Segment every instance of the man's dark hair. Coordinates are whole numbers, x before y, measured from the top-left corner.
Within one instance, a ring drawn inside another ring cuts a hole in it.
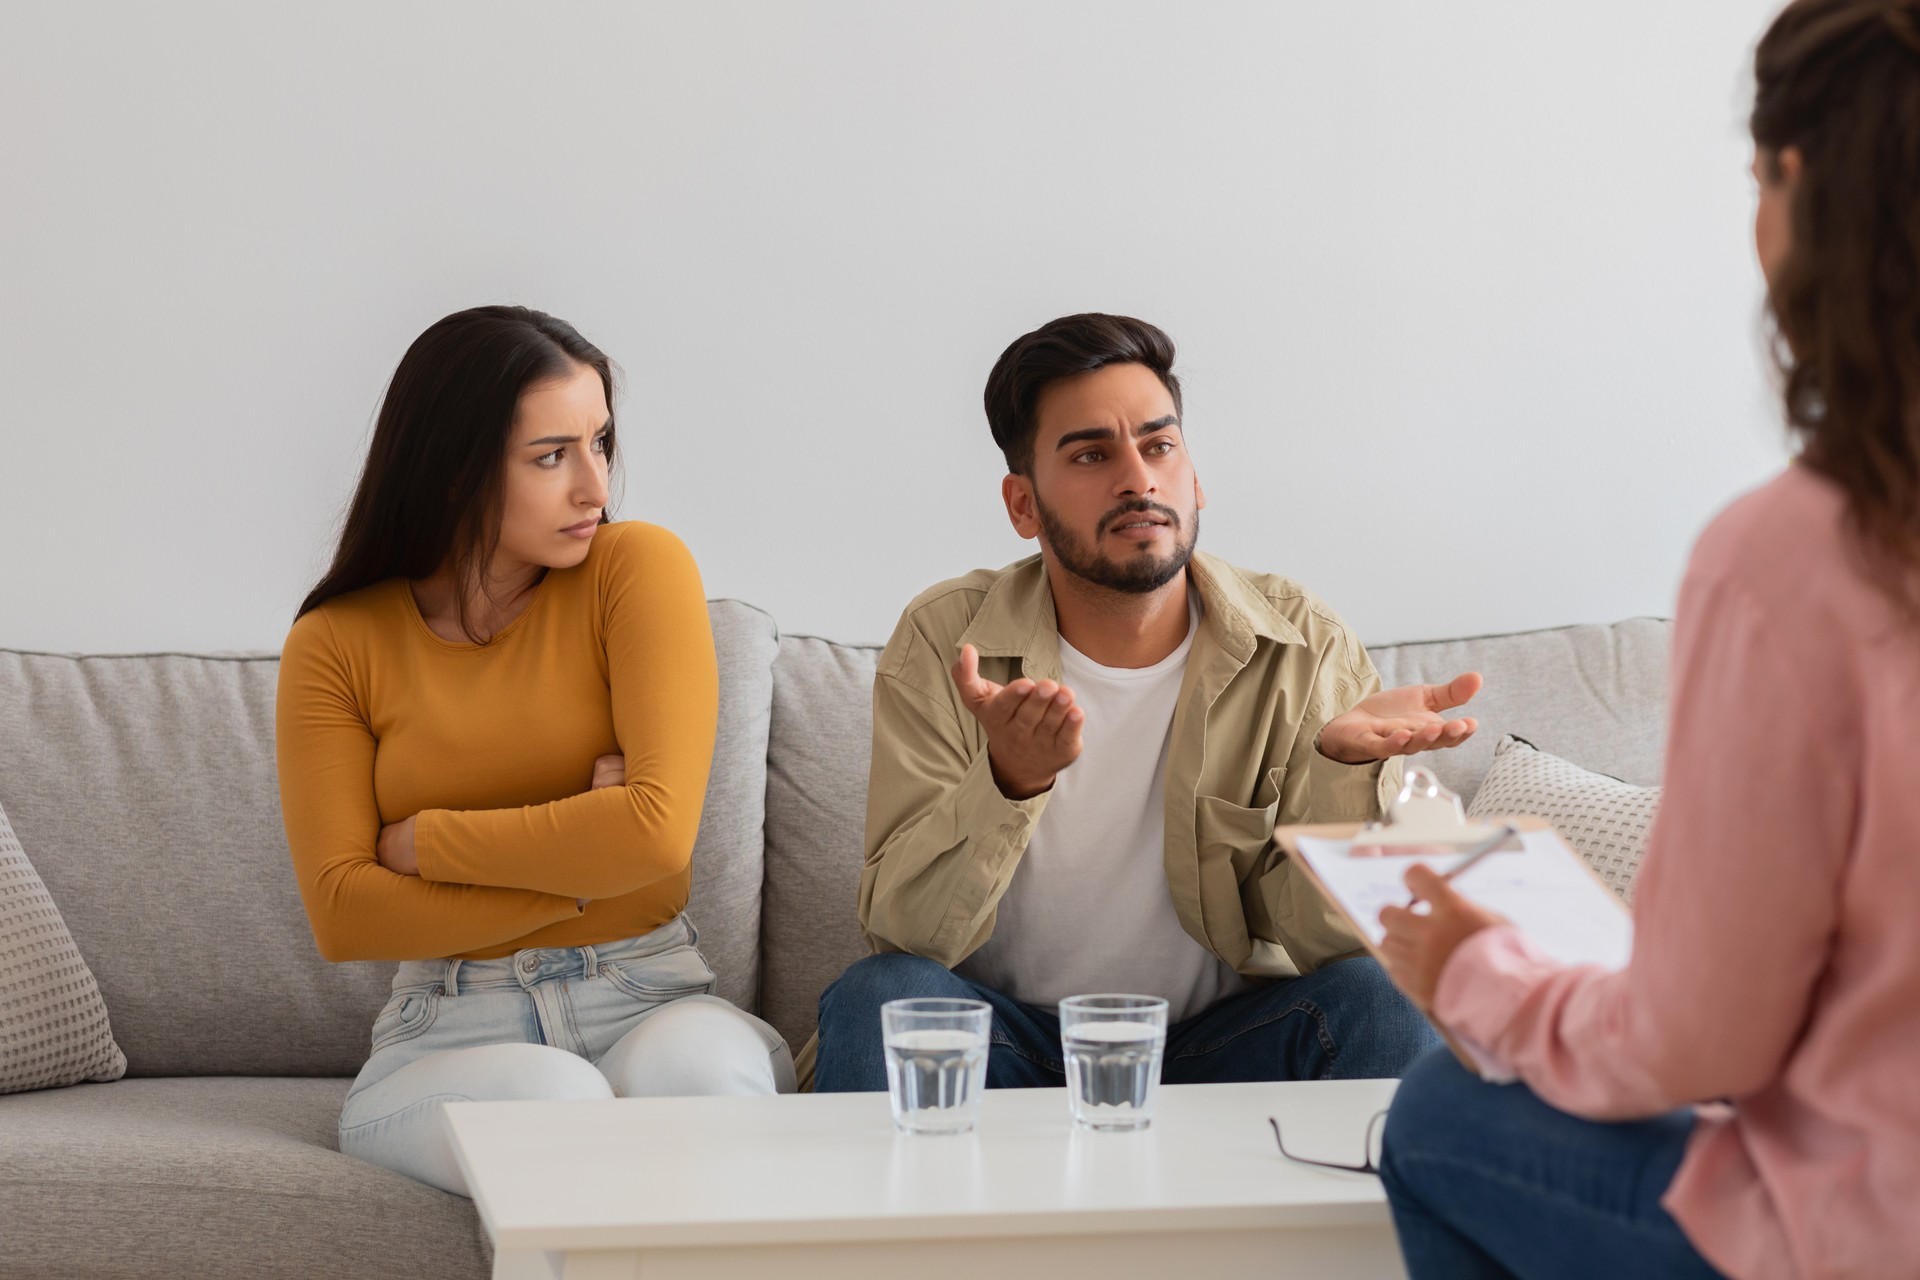
[[[1003,453],[1010,473],[1030,476],[1033,463],[1036,429],[1035,407],[1042,391],[1053,382],[1116,364],[1137,363],[1153,371],[1171,395],[1177,414],[1181,411],[1180,383],[1172,371],[1176,352],[1174,342],[1159,327],[1131,317],[1085,312],[1057,319],[1013,341],[997,360],[985,385],[984,406],[994,440]]]

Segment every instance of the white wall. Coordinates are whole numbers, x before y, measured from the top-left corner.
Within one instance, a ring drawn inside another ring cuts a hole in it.
[[[978,404],[986,370],[1014,335],[1069,310],[1114,309],[1156,320],[1181,343],[1190,440],[1211,500],[1201,544],[1240,563],[1295,575],[1331,601],[1374,643],[1668,612],[1689,542],[1715,508],[1785,457],[1761,370],[1743,122],[1746,64],[1774,0],[1197,3],[250,4],[179,0],[166,5],[3,4],[0,23],[0,646],[93,651],[278,647],[296,603],[325,563],[385,379],[412,336],[442,314],[487,300],[534,304],[571,320],[624,365],[625,514],[669,525],[695,549],[710,590],[767,607],[788,631],[883,639],[904,600],[936,578],[1025,554],[998,505],[999,463]]]

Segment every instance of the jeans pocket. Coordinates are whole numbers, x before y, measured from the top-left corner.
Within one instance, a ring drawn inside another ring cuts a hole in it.
[[[375,1052],[422,1035],[435,1022],[442,994],[437,987],[414,989],[395,992],[376,1019],[373,1027],[371,1048]]]
[[[599,962],[598,974],[617,987],[648,1002],[662,1002],[697,994],[710,994],[716,983],[715,975],[701,954],[692,945],[683,945],[659,954],[634,958]]]

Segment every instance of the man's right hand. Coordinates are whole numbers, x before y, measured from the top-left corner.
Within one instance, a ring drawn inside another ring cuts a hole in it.
[[[985,730],[992,772],[999,789],[1009,799],[1024,800],[1050,789],[1059,771],[1073,763],[1081,753],[1084,712],[1074,704],[1074,695],[1066,686],[1050,681],[1015,680],[1003,686],[980,677],[977,649],[964,644],[951,671],[962,702]]]

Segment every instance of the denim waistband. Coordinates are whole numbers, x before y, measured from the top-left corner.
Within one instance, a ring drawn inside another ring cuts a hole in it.
[[[644,935],[576,947],[528,948],[502,957],[480,960],[438,959],[400,962],[393,983],[393,989],[438,986],[446,995],[457,996],[462,990],[508,987],[528,988],[558,979],[595,977],[600,964],[641,958],[695,943],[698,935],[684,913]]]

